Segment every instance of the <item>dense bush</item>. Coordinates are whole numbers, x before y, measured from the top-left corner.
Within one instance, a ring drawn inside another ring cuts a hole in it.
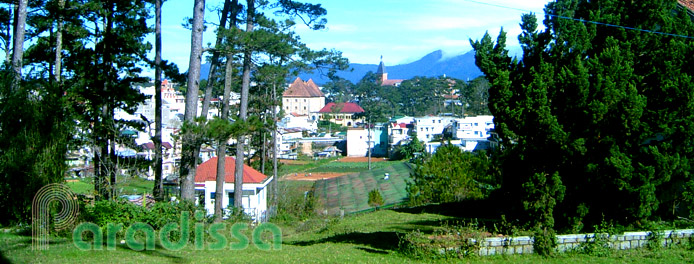
[[[158,202],[154,204],[149,208],[136,205],[123,199],[113,201],[109,200],[96,201],[93,205],[84,207],[80,215],[80,222],[90,222],[99,226],[105,231],[107,224],[122,224],[121,231],[117,233],[118,238],[122,238],[126,229],[136,223],[143,223],[152,226],[154,230],[159,230],[169,223],[180,224],[183,211],[188,213],[188,228],[192,233],[194,224],[199,221],[195,219],[195,212],[200,211],[204,212],[204,208],[198,207],[189,202]],[[172,239],[177,239],[181,236],[178,231],[169,233]],[[206,217],[200,221],[207,222]]]
[[[399,251],[409,257],[420,259],[460,258],[477,256],[480,248],[477,242],[483,240],[488,234],[483,228],[479,228],[476,224],[472,223],[467,225],[450,226],[445,223],[431,234],[427,234],[419,230],[417,230],[399,235]]]
[[[302,221],[310,218],[315,215],[315,212],[317,204],[317,200],[314,196],[313,191],[309,190],[303,193],[299,191],[293,190],[283,182],[279,182],[279,194],[277,198],[277,214],[270,220],[276,222],[289,222]]]
[[[469,199],[477,199],[485,197],[489,191],[493,189],[495,183],[493,178],[489,176],[489,172],[491,164],[488,157],[484,152],[477,153],[463,152],[458,146],[447,144],[438,148],[435,154],[424,161],[422,165],[417,165],[411,174],[413,181],[409,183],[407,188],[409,197],[409,203],[414,206],[432,203],[454,202]]]

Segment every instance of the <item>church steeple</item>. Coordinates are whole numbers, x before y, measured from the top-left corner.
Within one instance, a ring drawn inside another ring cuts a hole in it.
[[[380,63],[377,70],[376,74],[379,75],[381,75],[381,80],[382,82],[386,80],[387,80],[387,72],[385,68],[385,66],[383,62],[383,56],[381,55],[380,59]]]

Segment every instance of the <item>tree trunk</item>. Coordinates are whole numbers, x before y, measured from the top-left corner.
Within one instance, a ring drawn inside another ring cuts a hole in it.
[[[191,51],[189,65],[187,91],[185,102],[184,126],[186,125],[190,126],[195,125],[195,119],[197,115],[198,96],[202,50],[202,40],[204,16],[205,0],[195,0],[191,38]],[[182,153],[180,175],[181,199],[189,201],[194,201],[194,180],[197,162],[196,162],[199,152],[198,135],[195,135],[189,130],[182,135]]]
[[[14,72],[14,76],[12,84],[12,90],[18,90],[21,77],[21,72],[23,56],[23,45],[25,38],[25,29],[27,14],[27,10],[28,0],[19,0],[19,5],[18,3],[16,14],[17,19],[15,24],[13,48],[12,61],[12,67]]]
[[[55,57],[54,80],[59,84],[61,80],[62,70],[62,44],[64,23],[63,12],[65,5],[65,0],[59,0],[59,6],[57,23],[56,36]]]
[[[277,83],[273,82],[273,102],[272,106],[273,122],[273,133],[272,137],[273,143],[272,142],[273,149],[272,154],[273,152],[273,190],[274,196],[273,194],[272,204],[276,205],[276,202],[278,198],[278,188],[279,188],[277,176],[277,144],[276,146],[277,140],[277,109],[276,104],[277,100],[276,93],[276,84]]]
[[[211,63],[207,78],[207,82],[205,88],[205,92],[201,111],[205,116],[209,109],[210,102],[213,88],[216,80],[215,75],[216,75],[217,67],[220,51],[215,50],[212,55]],[[234,0],[231,3],[230,0],[225,0],[223,8],[221,15],[219,29],[222,29],[226,28],[226,24],[228,19],[228,15],[231,11],[232,7],[236,7],[238,4],[238,0]],[[224,35],[221,30],[217,32],[216,44],[214,48],[219,49],[222,43]],[[234,27],[235,23],[236,11],[232,16],[232,23],[230,23],[230,27]]]
[[[218,158],[216,179],[215,214],[215,221],[220,222],[222,219],[222,201],[224,192],[225,174],[225,163],[227,139],[218,140],[217,154]],[[223,96],[224,101],[222,106],[221,117],[222,120],[229,120],[230,98],[233,74],[233,54],[228,54],[226,59],[224,93]]]
[[[244,123],[247,119],[248,101],[249,97],[250,75],[252,64],[251,55],[252,57],[252,51],[248,44],[244,50],[242,85],[239,119]],[[236,165],[234,191],[234,206],[237,208],[242,210],[242,194],[243,176],[245,135],[241,134],[237,139]],[[255,0],[248,0],[246,27],[246,33],[251,33],[254,27],[255,5]]]
[[[153,196],[158,201],[164,201],[162,166],[163,161],[162,158],[162,112],[161,75],[161,52],[162,48],[161,35],[161,16],[162,0],[155,0],[155,76],[154,80],[155,98],[155,134],[153,140],[155,151]]]

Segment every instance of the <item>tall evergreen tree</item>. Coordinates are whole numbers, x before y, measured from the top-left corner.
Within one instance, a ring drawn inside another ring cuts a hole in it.
[[[694,104],[692,74],[694,44],[688,37],[694,33],[691,19],[675,0],[626,2],[611,0],[591,1],[565,0],[548,3],[545,9],[545,30],[539,30],[535,15],[529,14],[522,17],[520,41],[523,51],[522,59],[511,59],[505,47],[506,34],[502,31],[495,43],[487,33],[480,41],[471,41],[476,53],[476,62],[489,81],[489,109],[495,117],[495,127],[504,148],[502,169],[504,173],[502,192],[518,202],[517,206],[544,216],[533,219],[541,226],[552,229],[555,217],[564,226],[601,221],[603,216],[607,219],[624,222],[641,222],[652,217],[674,217],[676,203],[692,199],[685,190],[693,182],[689,172],[694,150],[689,142],[693,135],[694,113],[689,108]]]

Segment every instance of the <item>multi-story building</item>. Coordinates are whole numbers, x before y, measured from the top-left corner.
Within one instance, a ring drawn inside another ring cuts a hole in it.
[[[432,141],[436,135],[443,135],[444,129],[455,121],[455,118],[450,116],[427,116],[425,117],[419,117],[415,118],[415,131],[418,139],[425,143]]]
[[[368,156],[369,148],[371,151],[371,157],[384,157],[387,155],[388,147],[388,128],[380,124],[376,125],[372,125],[370,129],[362,127],[356,128],[348,128],[346,137],[347,151],[347,156],[356,157],[363,157]]]
[[[325,106],[325,95],[320,90],[318,86],[310,79],[305,82],[300,78],[298,76],[283,94],[282,103],[283,110],[287,113],[294,113],[303,116],[308,116],[312,113],[316,113]],[[316,120],[318,118],[313,115],[312,119]]]

